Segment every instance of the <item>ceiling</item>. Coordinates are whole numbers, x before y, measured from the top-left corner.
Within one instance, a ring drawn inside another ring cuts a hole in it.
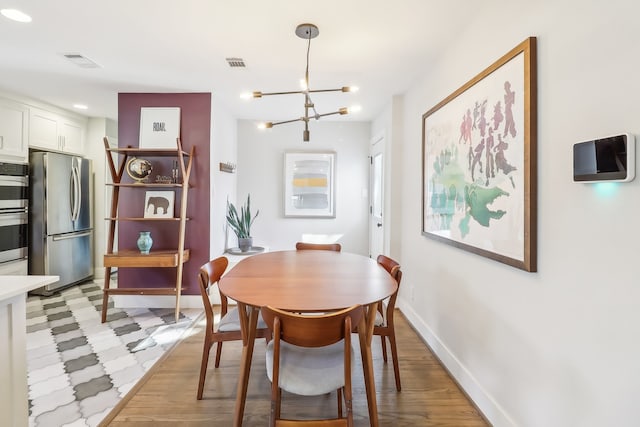
[[[0,90],[37,99],[67,109],[78,103],[89,105],[89,110],[77,112],[90,116],[117,119],[117,93],[122,92],[210,92],[232,116],[241,119],[273,121],[296,118],[303,115],[303,95],[272,96],[259,99],[240,99],[240,94],[257,90],[265,92],[300,90],[299,81],[304,75],[307,42],[294,34],[297,24],[309,22],[319,26],[319,36],[311,41],[310,60],[310,89],[324,89],[352,85],[360,87],[357,93],[314,94],[317,113],[332,112],[340,107],[361,106],[361,112],[336,119],[367,121],[377,116],[393,95],[403,93],[442,53],[446,45],[474,19],[483,2],[467,0],[325,0],[312,2],[304,0],[172,0],[120,0],[98,1],[76,0],[0,0],[0,8],[18,8],[34,19],[28,24],[13,22],[0,15]],[[97,63],[100,68],[81,68],[64,58],[64,53],[78,53]],[[230,57],[243,58],[246,68],[231,68],[225,60]]]

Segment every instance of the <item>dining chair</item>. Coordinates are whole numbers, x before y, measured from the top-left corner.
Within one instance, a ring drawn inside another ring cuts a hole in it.
[[[326,244],[309,243],[303,242],[296,242],[296,250],[327,250],[339,252],[341,251],[341,244],[338,243]]]
[[[214,323],[214,309],[209,297],[210,288],[215,285],[227,269],[228,261],[227,257],[218,257],[204,264],[199,271],[199,286],[205,311],[206,327],[203,352],[197,396],[198,401],[202,399],[203,391],[207,370],[210,350],[214,343],[218,343],[216,350],[215,368],[219,367],[223,342],[242,340],[242,336],[237,306],[229,310],[229,299],[219,289],[221,306],[220,319],[216,330]],[[271,337],[271,333],[264,321],[259,316],[256,333],[256,338],[265,338],[268,343]]]
[[[398,285],[398,289],[389,297],[388,301],[378,305],[373,334],[381,336],[383,359],[386,364],[387,360],[386,338],[388,336],[391,350],[396,387],[397,391],[401,391],[401,384],[399,367],[394,322],[394,310],[402,276],[402,272],[399,263],[392,259],[384,255],[378,255],[377,261],[396,281]]]
[[[260,308],[262,316],[273,333],[273,340],[267,345],[266,358],[267,375],[272,382],[270,426],[282,425],[293,426],[301,425],[312,426],[353,426],[351,374],[352,374],[352,354],[351,333],[363,316],[363,308],[359,304],[339,311],[311,316],[284,311],[268,306]],[[281,406],[282,390],[299,395],[311,396],[322,395],[337,390],[338,410],[338,418],[319,420],[286,420],[281,418]],[[347,415],[343,416],[342,403]]]

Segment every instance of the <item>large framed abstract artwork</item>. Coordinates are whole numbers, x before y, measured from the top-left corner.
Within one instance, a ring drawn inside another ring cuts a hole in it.
[[[284,217],[307,217],[330,218],[335,217],[335,179],[334,175],[336,156],[336,152],[286,152],[284,160]]]
[[[536,39],[531,36],[424,114],[422,118],[422,235],[530,272],[536,271],[536,166],[536,90]]]

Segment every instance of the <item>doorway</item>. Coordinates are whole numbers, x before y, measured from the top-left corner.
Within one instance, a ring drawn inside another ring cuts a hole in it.
[[[384,203],[384,153],[385,143],[384,136],[380,136],[373,139],[370,148],[369,199],[369,256],[374,259],[380,254],[384,253],[384,232],[385,228],[383,219]]]

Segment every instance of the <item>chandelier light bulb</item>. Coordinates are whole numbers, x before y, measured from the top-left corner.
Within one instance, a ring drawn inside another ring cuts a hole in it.
[[[360,112],[362,109],[363,108],[359,105],[354,105],[349,107],[348,108],[348,112],[349,114],[354,113]]]
[[[342,87],[341,90],[343,92],[356,92],[360,89],[356,86],[344,86],[346,87]]]
[[[253,96],[254,95],[250,92],[245,92],[240,95],[241,100],[242,99],[243,99],[247,100],[252,98]]]

